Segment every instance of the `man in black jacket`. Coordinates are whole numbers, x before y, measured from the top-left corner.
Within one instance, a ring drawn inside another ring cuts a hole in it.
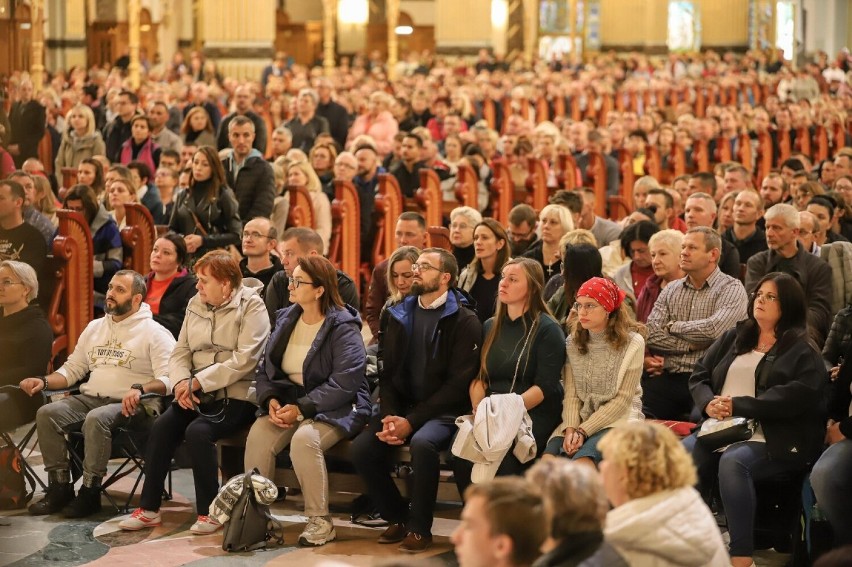
[[[239,217],[245,223],[256,217],[270,217],[275,197],[274,173],[271,166],[259,151],[252,147],[255,136],[255,125],[249,117],[240,115],[233,118],[228,126],[230,144],[233,149],[223,161],[228,186],[232,188],[239,203]]]
[[[401,542],[400,551],[414,553],[426,550],[432,543],[431,529],[440,473],[440,452],[448,450],[456,429],[455,418],[470,408],[469,387],[479,370],[479,350],[481,343],[481,325],[466,296],[455,287],[459,268],[453,255],[443,249],[426,248],[413,266],[414,278],[410,295],[401,302],[387,309],[379,341],[380,377],[380,401],[368,428],[352,442],[351,459],[367,487],[367,492],[382,516],[390,525],[377,542],[388,544]],[[411,463],[414,471],[410,507],[400,493],[389,473],[397,447],[406,443],[410,446]]]
[[[322,255],[324,245],[322,239],[316,231],[305,227],[293,227],[285,231],[281,238],[278,249],[281,255],[283,270],[275,273],[266,287],[264,298],[271,322],[275,324],[277,311],[290,306],[291,302],[289,298],[288,279],[297,265],[299,258],[316,255]],[[356,309],[360,309],[360,303],[357,285],[350,276],[337,269],[338,285],[338,290],[343,301]]]
[[[46,125],[45,108],[37,101],[33,99],[33,83],[28,79],[21,81],[18,91],[20,99],[12,105],[9,116],[10,131],[8,151],[13,157],[17,168],[21,168],[25,160],[38,157],[38,146],[44,134]]]
[[[331,83],[328,79],[322,78],[317,82],[317,92],[319,96],[319,103],[316,110],[317,115],[326,119],[328,123],[330,133],[340,149],[345,148],[349,127],[349,117],[345,107],[335,101],[332,97],[333,93]]]
[[[106,156],[111,162],[116,163],[120,162],[122,144],[131,137],[131,121],[137,111],[139,99],[136,94],[130,91],[123,90],[117,96],[117,109],[118,114],[113,121],[108,124],[105,128],[104,134],[106,150]]]

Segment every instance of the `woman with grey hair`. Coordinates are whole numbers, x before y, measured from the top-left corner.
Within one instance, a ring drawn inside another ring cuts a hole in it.
[[[474,230],[477,225],[482,222],[482,215],[474,208],[467,206],[461,206],[452,210],[450,214],[450,223],[449,230],[452,247],[452,252],[456,259],[460,270],[467,266],[474,258]]]
[[[686,275],[680,267],[679,262],[683,233],[674,229],[666,229],[652,235],[648,243],[651,259],[651,266],[654,272],[646,281],[637,298],[636,319],[642,323],[646,322],[662,289],[672,282]]]
[[[541,492],[549,522],[550,537],[544,547],[547,551],[534,563],[532,567],[553,567],[573,565],[582,565],[586,567],[627,567],[627,561],[604,539],[603,530],[609,505],[598,474],[592,469],[571,461],[561,460],[541,460],[525,474],[526,480]]]
[[[39,284],[35,270],[26,263],[14,261],[2,261],[0,265],[0,427],[1,432],[9,431],[34,419],[35,413],[41,403],[41,396],[32,398],[19,389],[8,387],[17,385],[23,378],[44,375],[47,371],[51,356],[53,335],[43,311],[32,303],[38,295]]]

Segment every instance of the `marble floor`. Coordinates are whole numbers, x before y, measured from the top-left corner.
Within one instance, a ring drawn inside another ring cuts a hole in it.
[[[195,518],[191,471],[183,469],[173,472],[173,499],[163,504],[163,526],[137,532],[122,532],[116,525],[121,518],[104,498],[102,512],[84,520],[71,520],[56,516],[33,517],[24,510],[0,511],[0,566],[29,567],[71,567],[80,565],[138,567],[191,565],[198,567],[214,567],[222,565],[269,566],[297,565],[307,567],[344,563],[350,565],[380,565],[391,561],[396,565],[414,565],[424,560],[430,565],[457,565],[449,536],[458,524],[459,505],[440,503],[434,527],[435,543],[428,552],[415,556],[400,554],[394,545],[378,545],[375,540],[382,528],[368,528],[349,523],[347,507],[353,495],[334,495],[332,507],[337,536],[336,541],[319,548],[301,548],[296,543],[305,521],[301,513],[303,504],[297,495],[272,505],[272,514],[284,524],[284,545],[265,551],[235,554],[222,551],[222,535],[194,536],[188,531]],[[756,558],[757,566],[784,566],[789,556],[766,550]],[[123,479],[109,489],[114,497],[127,496],[136,478],[132,475]],[[45,477],[37,445],[27,458],[41,477]]]

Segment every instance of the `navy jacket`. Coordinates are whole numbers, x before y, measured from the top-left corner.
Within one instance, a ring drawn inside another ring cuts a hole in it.
[[[756,396],[738,396],[733,398],[733,416],[757,419],[763,427],[769,458],[802,464],[812,464],[821,453],[825,428],[825,413],[822,405],[828,381],[828,375],[819,352],[809,345],[805,329],[790,329],[783,334],[758,365],[755,372]],[[735,329],[729,330],[714,342],[697,364],[689,382],[691,395],[703,418],[708,418],[704,411],[709,402],[722,391],[730,367],[736,356],[735,342],[744,325],[741,321]],[[772,367],[766,367],[773,358]]]
[[[278,312],[277,320],[256,374],[257,401],[262,413],[267,413],[269,401],[274,397],[282,404],[297,404],[305,417],[336,426],[344,430],[350,438],[361,432],[369,417],[371,408],[366,371],[366,351],[360,331],[362,322],[356,310],[348,306],[330,309],[303,363],[303,387],[291,381],[281,368],[281,362],[292,332],[303,311],[298,303]]]
[[[408,296],[399,303],[387,308],[379,338],[380,380],[380,411],[382,416],[394,415],[406,418],[415,431],[433,418],[450,416],[454,418],[470,410],[469,385],[480,369],[480,350],[482,339],[482,325],[472,306],[473,302],[462,290],[454,288],[449,291],[443,313],[434,333],[430,349],[431,355],[428,360],[412,362],[425,365],[424,378],[427,390],[426,398],[417,403],[411,398],[408,377],[404,371],[406,358],[409,351],[408,341],[412,331],[412,314],[418,307],[419,296]]]

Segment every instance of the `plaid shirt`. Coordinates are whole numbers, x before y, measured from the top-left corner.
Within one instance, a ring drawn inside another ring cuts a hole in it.
[[[744,287],[740,281],[721,272],[718,265],[700,288],[695,288],[688,277],[673,281],[662,290],[647,321],[648,336],[647,343],[650,353],[664,355],[664,368],[671,373],[692,372],[695,365],[710,345],[727,330],[733,328],[737,322],[746,318],[748,301]]]

